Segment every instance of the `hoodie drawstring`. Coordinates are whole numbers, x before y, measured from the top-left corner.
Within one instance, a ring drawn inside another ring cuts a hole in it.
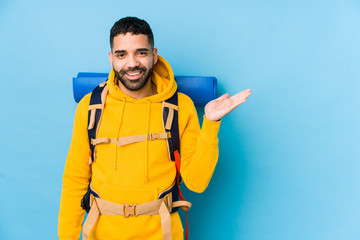
[[[146,138],[145,145],[145,177],[147,183],[148,181],[148,138]],[[150,113],[151,105],[150,99],[148,99],[148,110],[147,114],[148,118],[147,119],[146,132],[146,136],[150,135],[149,134],[150,117]]]
[[[123,97],[122,108],[121,112],[120,117],[119,123],[117,128],[116,141],[114,145],[115,148],[114,167],[115,172],[117,169],[117,148],[118,150],[117,143],[117,139],[119,138],[119,134],[122,121],[123,117],[124,110],[125,108],[126,99],[127,98]]]
[[[124,97],[123,96],[122,106],[122,110],[121,110],[119,123],[117,129],[116,139],[116,143],[114,145],[115,149],[114,164],[114,169],[116,172],[117,168],[117,155],[118,147],[117,140],[119,137],[120,128],[122,123],[123,116],[126,102],[126,98]],[[145,143],[145,177],[147,183],[148,181],[148,138],[146,138]],[[146,136],[150,135],[149,134],[150,116],[151,103],[149,98],[148,101],[147,115],[146,132]]]

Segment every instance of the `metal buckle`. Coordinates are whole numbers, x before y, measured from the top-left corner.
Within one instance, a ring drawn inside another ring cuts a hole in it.
[[[90,208],[91,208],[93,204],[95,199],[94,200],[94,196],[90,193],[90,199],[89,204]]]
[[[167,138],[170,139],[171,137],[171,132],[169,132],[171,131],[167,132]]]
[[[167,194],[164,198],[164,202],[169,212],[171,212],[173,207],[172,194],[173,193],[171,193]]]
[[[152,133],[150,134],[149,135],[149,140],[152,141],[158,139],[159,139],[159,133]]]
[[[137,216],[136,210],[136,206],[138,205],[134,204],[135,205],[124,204],[123,210],[124,214],[124,218],[125,216],[126,218],[130,216]]]

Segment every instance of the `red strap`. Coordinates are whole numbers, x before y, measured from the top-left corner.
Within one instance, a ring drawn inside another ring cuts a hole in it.
[[[186,240],[188,240],[189,230],[188,217],[187,212],[185,212],[186,216]],[[179,196],[181,200],[185,201],[185,200],[181,192],[179,181],[177,181],[178,191]]]
[[[181,166],[180,160],[179,153],[177,149],[174,153],[176,169],[176,177],[178,188],[178,192],[181,200],[185,201],[185,200],[181,192],[180,187],[180,164]]]
[[[181,192],[180,185],[180,166],[181,166],[179,154],[178,150],[177,150],[175,151],[174,152],[175,161],[176,169],[176,177],[177,181],[178,191],[179,196],[182,201],[186,201],[185,200]],[[187,212],[185,212],[186,216],[186,234],[185,236],[186,240],[188,240],[189,230],[188,217]]]
[[[180,177],[180,166],[181,166],[179,153],[177,149],[176,151],[174,151],[175,162],[176,170],[176,178],[179,179]]]
[[[185,200],[181,192],[179,181],[177,181],[178,191],[179,196],[182,201],[186,201]]]

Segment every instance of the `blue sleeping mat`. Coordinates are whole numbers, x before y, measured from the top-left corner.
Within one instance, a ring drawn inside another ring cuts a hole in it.
[[[183,93],[189,96],[193,101],[196,106],[204,106],[210,101],[216,98],[217,86],[217,79],[214,77],[187,76],[186,76],[175,76],[175,79],[178,85],[178,91]],[[80,72],[77,76],[73,78],[73,92],[75,101],[78,103],[87,93],[92,92],[93,89],[102,82],[106,81],[109,73],[96,73]]]

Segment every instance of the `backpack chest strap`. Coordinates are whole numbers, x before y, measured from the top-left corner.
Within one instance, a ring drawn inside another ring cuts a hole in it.
[[[171,134],[170,132],[167,132],[163,133],[151,133],[147,135],[137,135],[133,136],[119,137],[116,141],[116,138],[107,138],[109,137],[91,139],[91,144],[93,145],[106,144],[112,144],[117,143],[117,146],[122,146],[130,144],[148,140],[152,141],[156,140],[167,139],[171,138]]]

